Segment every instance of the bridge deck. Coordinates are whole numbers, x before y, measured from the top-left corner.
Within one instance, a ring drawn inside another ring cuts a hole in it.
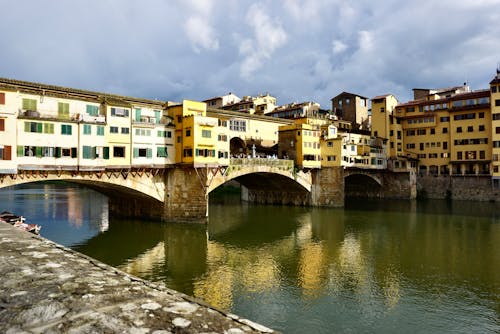
[[[39,333],[45,332],[58,333],[78,332],[93,333],[113,332],[128,333],[197,333],[204,332],[227,333],[260,333],[273,331],[254,323],[220,311],[196,301],[185,295],[156,284],[136,278],[109,266],[40,237],[21,231],[6,223],[0,222],[0,314],[0,333],[16,333],[20,332]]]

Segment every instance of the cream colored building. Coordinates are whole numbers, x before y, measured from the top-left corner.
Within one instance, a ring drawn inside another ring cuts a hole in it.
[[[17,155],[18,169],[29,170],[46,169],[76,170],[78,163],[79,133],[78,114],[83,102],[57,97],[31,94],[27,93],[19,93],[17,97],[17,103],[20,108],[17,121]]]
[[[17,92],[5,89],[0,86],[0,174],[8,174],[17,172],[16,152],[17,122],[18,107],[17,102]]]

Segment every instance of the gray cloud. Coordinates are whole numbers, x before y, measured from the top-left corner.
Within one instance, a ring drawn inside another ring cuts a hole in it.
[[[411,88],[456,85],[468,80],[473,88],[486,88],[500,59],[500,0],[450,1],[379,1],[311,0],[259,1],[241,0],[211,1],[151,0],[146,3],[132,0],[76,0],[72,1],[0,0],[3,16],[0,27],[4,32],[0,60],[0,76],[141,97],[180,101],[184,98],[200,100],[232,91],[241,96],[268,92],[276,96],[281,104],[294,101],[315,100],[327,109],[330,105],[329,99],[343,91],[350,91],[369,97],[385,93],[394,93],[403,101],[411,98]]]

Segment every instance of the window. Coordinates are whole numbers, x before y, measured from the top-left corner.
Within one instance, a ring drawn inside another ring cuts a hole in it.
[[[500,134],[500,127],[496,127],[495,129],[495,133],[498,134]]]
[[[122,127],[121,130],[121,134],[128,134],[130,133],[130,129],[127,127]]]
[[[63,119],[69,119],[69,103],[58,102],[58,118]]]
[[[231,121],[230,119],[230,130],[233,131],[246,132],[246,121],[244,120],[236,120],[232,119]]]
[[[125,156],[125,147],[121,146],[114,146],[113,149],[113,157],[124,158]]]
[[[72,125],[62,124],[61,127],[61,134],[66,135],[72,135]]]
[[[417,131],[417,135],[426,135],[426,129],[418,129]]]
[[[391,136],[395,135],[393,134],[393,130],[390,130],[390,132],[389,136],[393,137]]]
[[[0,160],[11,160],[11,146],[4,145],[0,145]]]
[[[442,133],[444,134],[448,133],[448,128],[444,127],[446,128],[443,128]]]
[[[36,111],[37,109],[37,100],[33,99],[29,99],[23,98],[22,101],[22,108],[25,110],[29,110]]]
[[[430,129],[430,133],[431,135],[435,134],[435,129],[433,128]]]
[[[202,137],[205,138],[211,138],[211,131],[209,130],[202,130]]]
[[[409,144],[407,144],[406,147],[408,149],[414,149],[415,148],[415,144],[413,143]]]
[[[99,114],[99,106],[91,105],[86,105],[86,113],[91,116],[98,116]]]
[[[1,92],[0,93],[0,104],[4,105],[5,103],[5,93]]]
[[[381,113],[384,113],[385,112],[385,108],[383,107],[381,107],[380,110]]]
[[[484,118],[484,112],[480,112],[478,115],[478,118],[481,118],[479,119]]]
[[[447,116],[445,117],[440,117],[440,121],[443,122],[449,122],[449,117]]]
[[[467,128],[467,132],[473,132],[473,126],[468,126]]]
[[[104,126],[97,126],[97,135],[100,136],[104,136]]]
[[[445,151],[448,147],[448,143],[446,142],[441,143],[443,144],[443,148]]]
[[[54,124],[52,123],[43,123],[43,133],[52,134],[54,134]]]
[[[498,106],[496,107],[500,106],[500,99],[496,99],[495,102],[495,106]]]
[[[140,122],[141,120],[141,109],[135,109],[135,119],[133,119],[137,122]]]
[[[87,124],[84,124],[83,127],[83,134],[86,135],[90,135],[91,133],[91,125]]]
[[[120,108],[113,108],[115,107],[111,108],[111,116],[120,117],[129,117],[129,111],[128,109]]]
[[[491,86],[491,91],[492,93],[496,93],[497,91],[497,87],[495,86]]]
[[[479,125],[478,130],[479,131],[485,131],[485,125]]]
[[[188,149],[184,149],[183,153],[184,157],[192,157],[193,155],[192,149],[190,148]]]
[[[485,159],[485,151],[479,151],[479,159]]]
[[[115,126],[111,126],[110,129],[110,133],[117,133],[119,132],[118,127]]]
[[[160,123],[161,119],[161,111],[159,110],[154,110],[155,118],[155,123],[158,124]]]
[[[1,132],[5,131],[5,119],[1,118],[0,119],[0,131],[3,131]]]
[[[160,157],[164,158],[168,157],[168,154],[167,147],[157,147],[157,157]]]
[[[457,133],[462,133],[462,127],[457,127],[456,130]]]
[[[83,159],[93,159],[95,158],[95,151],[94,149],[93,151],[91,146],[83,146],[83,150],[82,155]],[[92,154],[93,152],[94,154]]]
[[[150,148],[134,148],[133,152],[134,158],[152,158],[152,149]]]
[[[424,143],[420,143],[419,146],[420,151],[423,151],[424,149]]]
[[[191,130],[190,129],[186,129],[186,137],[190,137],[191,135]]]
[[[457,160],[462,160],[462,152],[457,152]]]

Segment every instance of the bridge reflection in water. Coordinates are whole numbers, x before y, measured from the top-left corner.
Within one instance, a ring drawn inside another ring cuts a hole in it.
[[[329,209],[248,205],[237,200],[211,204],[210,225],[161,224],[149,222],[110,219],[109,229],[73,246],[77,250],[136,275],[156,281],[163,281],[170,287],[203,299],[209,303],[245,316],[284,332],[313,332],[324,333],[349,330],[355,332],[498,332],[500,311],[500,255],[495,248],[500,242],[500,221],[498,206],[492,203],[389,201],[346,202],[346,209]],[[23,199],[25,205],[40,198]],[[82,228],[73,227],[74,234],[81,234]]]

